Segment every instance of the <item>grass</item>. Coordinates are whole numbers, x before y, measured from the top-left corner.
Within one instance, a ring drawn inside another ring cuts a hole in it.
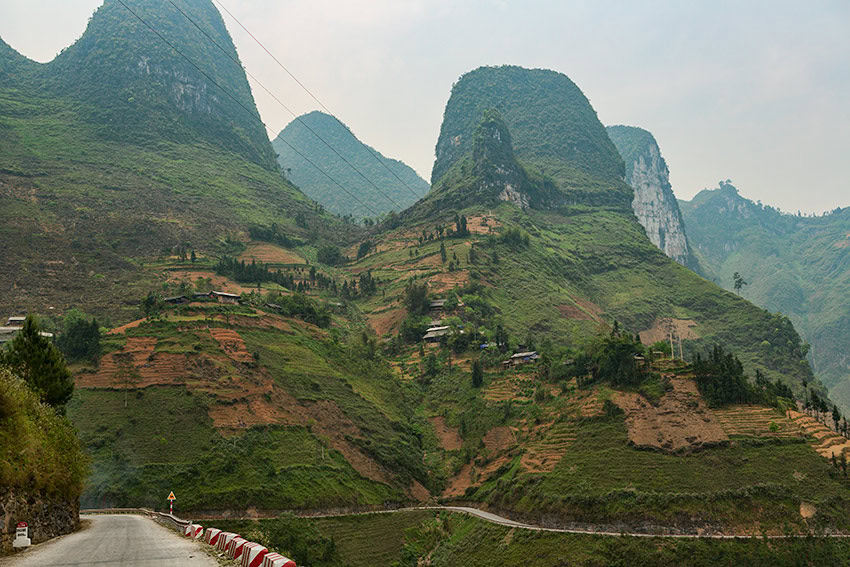
[[[534,521],[551,514],[564,520],[632,525],[657,524],[687,528],[702,525],[748,527],[755,525],[775,531],[791,525],[806,529],[798,510],[802,501],[813,502],[818,509],[818,521],[825,525],[847,528],[845,512],[850,494],[850,486],[834,474],[826,460],[819,458],[807,443],[797,439],[767,444],[739,442],[686,455],[673,455],[631,448],[622,419],[599,418],[579,420],[576,429],[577,436],[551,474],[543,475],[525,474],[515,465],[500,478],[490,480],[472,495],[473,499],[487,501],[491,506],[509,508]]]
[[[94,461],[94,474],[83,496],[84,505],[161,505],[159,492],[181,489],[181,509],[307,509],[344,506],[362,507],[403,500],[412,477],[428,483],[414,431],[408,422],[408,393],[391,378],[386,364],[362,356],[355,345],[333,341],[322,330],[296,320],[282,320],[286,330],[261,325],[261,314],[248,306],[178,308],[179,315],[146,322],[127,331],[129,336],[156,338],[154,358],[161,354],[182,356],[186,366],[173,386],[153,386],[131,390],[78,388],[68,411]],[[299,410],[278,405],[279,417],[252,427],[220,430],[209,416],[250,400],[270,405],[277,391],[298,399]],[[392,479],[386,484],[361,476],[325,435],[332,427],[343,427],[343,440],[387,469]],[[223,326],[228,320],[258,359],[240,364],[228,357],[206,329],[208,325]],[[270,379],[275,386],[270,394],[244,392]],[[210,310],[218,319],[196,316]],[[320,402],[333,404],[338,410],[315,405]],[[120,348],[121,341],[116,337],[110,351]],[[313,419],[297,418],[312,413]]]
[[[424,561],[434,567],[482,567],[496,564],[508,567],[550,567],[554,565],[567,565],[580,567],[651,566],[716,567],[720,565],[751,565],[755,567],[777,567],[807,565],[850,566],[850,544],[847,540],[807,537],[768,541],[758,537],[727,540],[619,537],[527,531],[492,524],[464,514],[426,511],[412,511],[399,513],[318,518],[287,518],[279,520],[241,521],[221,520],[208,523],[219,528],[261,539],[285,526],[296,538],[306,541],[317,540],[316,533],[333,542],[337,555],[331,560],[315,560],[308,563],[315,567],[346,565],[350,567],[373,566],[412,567]]]

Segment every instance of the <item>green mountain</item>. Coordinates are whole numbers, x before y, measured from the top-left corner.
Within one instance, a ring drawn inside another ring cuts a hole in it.
[[[471,216],[494,214],[496,223],[528,232],[532,245],[508,253],[506,261],[489,269],[506,325],[515,331],[547,334],[558,340],[582,332],[591,332],[600,321],[617,321],[634,331],[656,336],[660,322],[670,318],[695,322],[694,333],[683,348],[699,349],[718,341],[738,351],[754,373],[756,367],[799,388],[803,380],[811,381],[811,371],[802,354],[799,338],[787,318],[769,313],[715,286],[669,260],[648,238],[631,209],[633,190],[623,181],[625,169],[620,156],[584,95],[567,77],[557,72],[507,66],[481,68],[463,75],[455,85],[445,111],[430,194],[402,215],[407,222],[434,226],[465,210]],[[493,122],[491,140],[501,135],[500,153],[481,152],[486,124]],[[768,354],[760,344],[778,332],[784,344]]]
[[[366,205],[379,214],[407,208],[428,191],[428,184],[411,168],[401,161],[386,157],[354,136],[350,129],[332,116],[316,110],[291,121],[273,142],[280,166],[286,171],[287,177],[313,199],[335,214],[352,215],[356,218],[375,216],[372,212],[354,200],[306,160],[314,162]]]
[[[743,288],[741,295],[754,303],[787,315],[811,346],[809,356],[817,374],[829,389],[831,398],[843,406],[845,411],[850,410],[850,361],[846,354],[850,348],[850,311],[846,299],[850,290],[850,208],[838,209],[819,217],[805,217],[784,213],[775,208],[744,198],[728,180],[715,189],[702,191],[690,201],[680,202],[690,237],[703,265],[715,281],[730,290],[733,286],[733,274],[738,271],[749,284]]]
[[[673,259],[696,272],[701,274],[698,263],[691,250],[687,239],[684,222],[675,196],[669,181],[669,170],[656,141],[651,133],[643,129],[627,126],[609,126],[606,130],[624,160],[626,167],[626,180],[634,191],[633,209],[651,241]]]
[[[129,0],[128,6],[192,61],[188,62],[119,3],[108,0],[93,15],[83,36],[47,65],[27,60],[4,43],[0,45],[0,237],[4,243],[1,287],[12,292],[0,297],[0,311],[63,309],[75,304],[122,321],[137,314],[136,302],[162,277],[150,263],[181,248],[195,249],[200,254],[218,254],[245,240],[250,226],[276,224],[282,232],[307,240],[326,236],[336,240],[352,229],[316,212],[316,206],[283,177],[274,159],[274,152],[257,115],[248,84],[222,20],[210,0],[182,0],[177,4],[235,60],[229,58],[170,4],[146,0]]]
[[[454,164],[463,159],[471,150],[475,140],[475,132],[485,111],[495,109],[500,113],[511,132],[513,148],[518,160],[526,165],[533,165],[539,173],[559,180],[563,203],[592,203],[610,205],[627,205],[631,199],[631,191],[622,182],[624,171],[623,162],[592,107],[578,87],[564,75],[546,70],[504,66],[481,68],[467,73],[454,85],[436,146],[436,158],[431,177],[432,185],[436,184]]]
[[[744,372],[760,387],[776,380],[802,399],[804,382],[823,395],[825,388],[814,379],[802,342],[788,317],[769,312],[708,281],[666,256],[648,237],[632,210],[633,190],[624,182],[625,165],[585,97],[569,79],[553,71],[484,67],[463,75],[454,87],[444,114],[431,191],[421,202],[372,230],[367,253],[344,268],[380,281],[379,293],[353,299],[377,334],[387,339],[386,352],[401,379],[414,385],[421,398],[420,413],[434,428],[423,439],[432,492],[449,502],[472,502],[530,522],[561,526],[589,524],[641,530],[660,525],[676,530],[733,530],[757,524],[773,532],[786,519],[800,526],[800,503],[815,499],[820,521],[839,526],[847,498],[846,482],[831,472],[828,451],[847,452],[848,441],[811,417],[755,405],[718,406],[698,390],[691,369],[657,357],[643,383],[628,385],[596,381],[605,364],[584,366],[599,342],[641,340],[659,350],[672,337],[686,360],[719,344],[741,358]],[[536,350],[541,359],[524,367],[509,356]],[[801,433],[801,422],[830,442],[821,446]],[[621,376],[638,360],[631,349],[615,374]],[[817,481],[801,483],[793,470]]]

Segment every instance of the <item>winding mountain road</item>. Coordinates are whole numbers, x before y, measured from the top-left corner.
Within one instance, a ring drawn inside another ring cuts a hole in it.
[[[215,567],[219,564],[203,550],[201,544],[181,537],[174,531],[160,525],[150,519],[139,515],[118,514],[110,515],[82,516],[92,524],[82,530],[39,545],[17,556],[0,561],[1,567],[48,567],[71,566],[163,567],[168,566]]]

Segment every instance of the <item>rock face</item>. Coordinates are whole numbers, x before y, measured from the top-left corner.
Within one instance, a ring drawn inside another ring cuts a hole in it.
[[[79,501],[69,501],[6,490],[2,490],[0,494],[0,542],[0,554],[11,552],[17,523],[23,521],[29,525],[29,534],[33,543],[39,543],[64,534],[70,533],[79,527]]]
[[[607,127],[609,135],[623,158],[626,166],[626,180],[634,191],[633,209],[638,219],[652,242],[677,262],[699,273],[699,266],[686,237],[684,222],[676,199],[669,181],[669,171],[656,141],[650,132],[635,127],[621,126]]]

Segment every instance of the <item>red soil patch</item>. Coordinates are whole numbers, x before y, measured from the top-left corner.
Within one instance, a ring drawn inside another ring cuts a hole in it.
[[[437,416],[429,419],[433,427],[443,449],[447,451],[453,451],[461,448],[463,441],[459,435],[457,430],[448,426],[443,416]]]
[[[445,498],[455,498],[463,496],[468,488],[480,486],[484,482],[501,467],[510,461],[510,456],[503,455],[495,459],[480,467],[479,466],[468,463],[463,466],[457,476],[451,479],[442,496]]]
[[[253,362],[253,355],[248,351],[242,338],[235,330],[222,328],[211,328],[209,331],[219,344],[222,350],[227,353],[229,357],[238,362]]]
[[[273,244],[264,242],[250,242],[247,246],[246,250],[238,256],[238,259],[248,262],[254,259],[260,262],[272,264],[305,264],[305,260],[295,253]]]
[[[489,234],[496,231],[496,229],[502,226],[502,224],[494,216],[486,215],[479,215],[475,216],[467,217],[467,227],[471,234]]]
[[[571,422],[560,422],[543,424],[534,427],[529,433],[530,442],[526,443],[526,451],[521,458],[521,464],[529,473],[538,473],[551,472],[563,457],[571,443],[577,438]]]
[[[453,272],[445,272],[434,275],[428,278],[428,282],[431,293],[442,293],[459,286],[464,286],[469,283],[469,273],[466,269]]]
[[[662,396],[657,406],[653,406],[640,394],[629,392],[615,392],[612,399],[626,414],[626,422],[630,443],[639,448],[649,448],[671,453],[687,452],[706,447],[728,442],[729,438],[712,411],[707,407],[692,380],[673,378],[671,382],[673,390]]]
[[[168,271],[168,282],[174,282],[187,281],[193,283],[199,279],[209,279],[213,288],[218,291],[237,294],[248,293],[255,290],[255,287],[244,286],[231,281],[225,277],[212,272],[184,270]]]
[[[146,317],[141,319],[137,320],[115,328],[109,330],[106,334],[123,334],[126,330],[137,327],[146,321]]]
[[[695,329],[697,323],[692,320],[664,318],[654,320],[653,326],[648,329],[640,332],[641,341],[647,346],[659,341],[668,341],[670,336],[670,327],[672,323],[674,341],[678,336],[683,340],[691,340],[700,338]]]
[[[379,337],[381,337],[396,330],[404,319],[407,312],[403,309],[391,309],[380,313],[373,313],[366,315],[369,323]]]
[[[82,373],[77,376],[75,382],[78,387],[85,388],[106,388],[141,387],[142,379],[140,371],[143,367],[150,368],[151,359],[157,342],[157,338],[145,337],[133,337],[128,339],[127,344],[119,351],[102,357],[96,373]]]
[[[429,491],[420,483],[418,481],[414,480],[408,490],[408,492],[412,499],[418,502],[423,502],[428,500],[431,495]]]
[[[490,430],[483,438],[483,442],[487,450],[492,453],[496,453],[507,450],[514,446],[516,441],[513,431],[508,427],[497,427]]]
[[[588,320],[598,321],[598,316],[586,312],[576,305],[566,304],[562,304],[557,307],[562,316],[569,319]]]
[[[590,315],[592,319],[600,321],[604,311],[603,309],[594,303],[585,299],[577,298],[573,298],[574,302],[586,313]]]
[[[837,459],[843,453],[850,459],[850,439],[845,438],[822,423],[810,416],[793,410],[789,410],[788,414],[792,421],[800,427],[812,439],[811,443],[814,449],[822,456],[831,460],[833,453]]]

